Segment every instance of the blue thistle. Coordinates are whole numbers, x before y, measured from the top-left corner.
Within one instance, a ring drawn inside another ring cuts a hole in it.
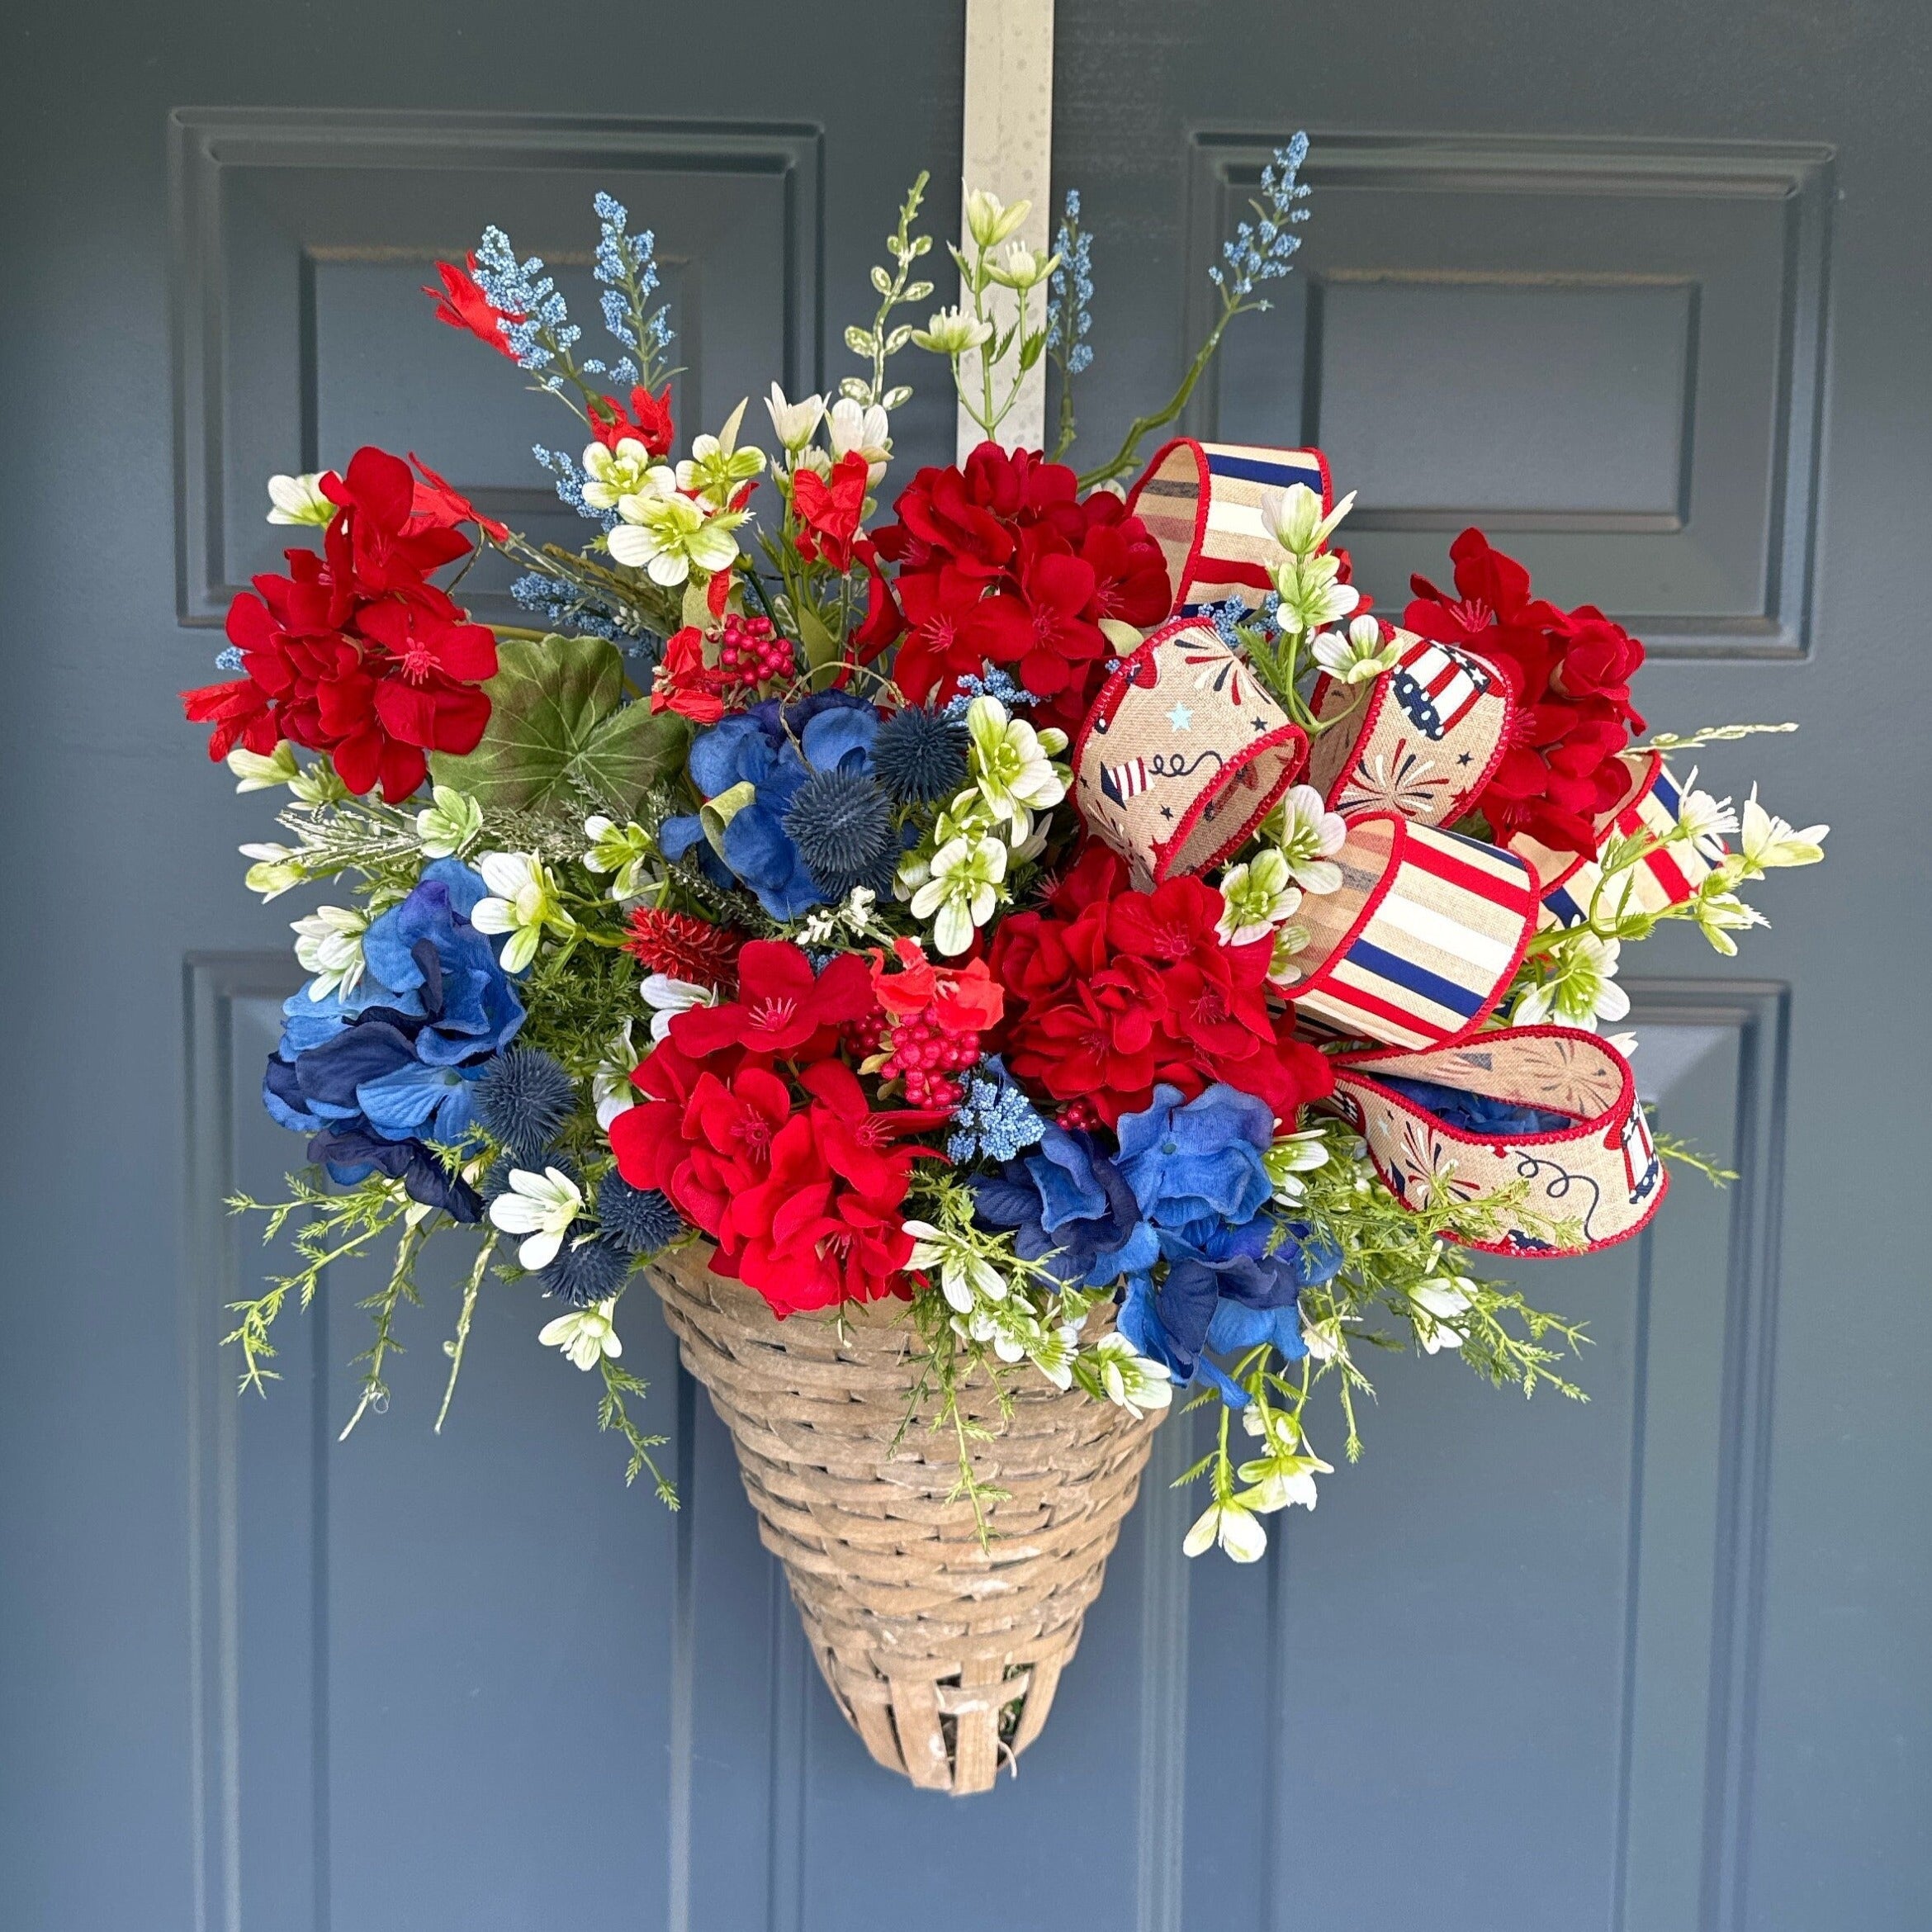
[[[893,829],[890,803],[877,783],[864,772],[836,769],[812,773],[798,788],[786,811],[782,822],[818,890],[831,898],[841,898],[858,884],[872,884],[881,862],[892,852]]]
[[[650,1255],[663,1248],[684,1231],[685,1223],[669,1199],[657,1189],[637,1189],[613,1172],[599,1184],[596,1206],[602,1232],[633,1255]]]
[[[533,1275],[543,1293],[575,1308],[587,1307],[615,1296],[631,1270],[631,1257],[623,1248],[580,1224],[572,1229],[552,1262]]]
[[[476,1114],[490,1133],[524,1167],[539,1165],[578,1103],[575,1082],[556,1060],[539,1049],[514,1045],[486,1064],[475,1083],[473,1095]]]
[[[894,800],[903,804],[931,803],[951,796],[964,782],[967,774],[966,734],[959,722],[940,713],[916,705],[898,711],[883,721],[873,746],[873,760],[875,774]]]

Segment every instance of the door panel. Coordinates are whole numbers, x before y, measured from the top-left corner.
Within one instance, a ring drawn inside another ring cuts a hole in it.
[[[1190,416],[1196,433],[1323,445],[1358,504],[1343,536],[1380,609],[1400,611],[1412,569],[1446,581],[1450,537],[1479,521],[1561,602],[1598,601],[1652,643],[1638,698],[1657,727],[1794,718],[1803,735],[1698,754],[1706,782],[1833,825],[1830,863],[1764,893],[1772,926],[1726,962],[1681,931],[1660,935],[1623,962],[1646,984],[1636,1073],[1667,1127],[1731,1154],[1745,1179],[1719,1197],[1686,1175],[1643,1240],[1583,1265],[1520,1271],[1526,1292],[1589,1322],[1586,1408],[1490,1393],[1447,1362],[1385,1361],[1363,1464],[1326,1480],[1321,1510],[1276,1536],[1270,1584],[1196,1565],[1185,1588],[1189,1641],[1160,1699],[1186,1707],[1186,1797],[1140,1923],[1562,1927],[1915,1927],[1932,1917],[1932,1872],[1922,1845],[1930,1712],[1919,1636],[1932,1546],[1910,1476],[1925,1447],[1911,1371],[1931,1328],[1915,1202],[1927,1068],[1922,1029],[1881,1011],[1863,983],[1925,945],[1923,902],[1886,882],[1920,869],[1902,802],[1925,764],[1928,670],[1910,622],[1932,405],[1922,352],[1932,301],[1922,260],[1925,18],[1896,0],[1863,0],[1807,17],[1769,7],[1365,5],[1296,13],[1243,0],[1202,9],[1063,0],[1058,11],[1055,184],[1082,188],[1098,285],[1081,446],[1103,449],[1171,379],[1212,312],[1205,272],[1271,148],[1306,125],[1314,197],[1298,265],[1267,315],[1243,319]]]

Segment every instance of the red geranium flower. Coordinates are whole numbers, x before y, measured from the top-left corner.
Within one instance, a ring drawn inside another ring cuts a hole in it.
[[[1167,616],[1172,594],[1163,554],[1140,521],[1110,493],[1079,500],[1074,471],[1034,452],[1007,452],[988,442],[971,452],[963,469],[921,469],[895,502],[896,522],[874,533],[877,553],[900,566],[893,585],[875,584],[858,646],[869,657],[910,627],[893,666],[896,682],[915,701],[949,698],[988,661],[1014,666],[1020,682],[1041,698],[1040,716],[1073,730],[1084,716],[1112,649],[1098,624],[1103,616],[1148,627]]]
[[[661,393],[655,397],[642,385],[632,389],[628,411],[613,397],[593,398],[587,403],[587,415],[594,437],[611,449],[627,437],[641,442],[654,458],[668,455],[675,435],[670,402],[670,386],[667,381]]]
[[[855,954],[840,954],[817,975],[803,950],[787,941],[754,940],[745,945],[737,955],[738,989],[736,1000],[713,1006],[691,1008],[674,1016],[670,1035],[684,1053],[699,1060],[728,1047],[738,1047],[753,1054],[810,1061],[825,1058],[835,1050],[840,1026],[872,1011],[870,978],[864,961]]]
[[[874,954],[870,971],[875,1002],[896,1020],[931,1013],[949,1031],[987,1032],[998,1023],[1003,1011],[1003,993],[983,960],[975,960],[959,968],[930,963],[917,940],[902,937],[894,941],[894,951],[902,969],[889,974],[884,971],[883,955]]]
[[[1020,914],[999,927],[989,964],[1015,1011],[1005,1031],[1008,1065],[1016,1076],[1063,1102],[1085,1101],[1107,1125],[1149,1105],[1154,1084],[1166,1081],[1191,1098],[1217,1080],[1265,1098],[1285,1124],[1302,1104],[1326,1096],[1333,1082],[1325,1058],[1292,1036],[1293,1016],[1271,1006],[1267,976],[1273,947],[1267,938],[1232,947],[1219,942],[1220,896],[1195,878],[1173,879],[1148,893],[1111,890],[1117,870],[1084,862],[1066,881],[1049,912]]]
[[[486,517],[412,452],[409,460],[420,475],[413,489],[411,510],[413,519],[429,526],[447,528],[465,522],[474,523],[500,543],[509,536],[509,526],[498,520]]]
[[[1643,645],[1592,605],[1566,613],[1532,594],[1529,573],[1520,563],[1494,548],[1479,529],[1464,531],[1451,547],[1457,595],[1450,597],[1419,575],[1411,580],[1416,596],[1404,611],[1404,625],[1425,637],[1466,646],[1497,666],[1511,684],[1516,703],[1509,745],[1475,806],[1499,838],[1521,832],[1553,849],[1593,855],[1598,819],[1614,808],[1627,787],[1629,774],[1617,756],[1646,724],[1629,703],[1629,680],[1644,660]]]
[[[672,711],[700,725],[714,724],[722,717],[726,708],[721,695],[722,684],[713,669],[704,664],[703,633],[694,626],[684,626],[670,637],[653,679],[649,703],[652,712]]]
[[[792,478],[793,505],[799,523],[796,544],[800,556],[808,561],[822,561],[843,573],[853,561],[853,542],[864,508],[869,466],[863,453],[850,450],[833,465],[829,482],[808,469],[798,469]]]
[[[473,252],[466,256],[466,269],[443,262],[436,265],[443,286],[440,290],[425,284],[421,291],[437,301],[436,319],[449,325],[468,330],[513,361],[517,353],[509,344],[500,324],[523,321],[523,315],[496,310],[473,277],[476,259]]]
[[[344,476],[325,477],[323,488],[341,506],[324,535],[325,555],[291,550],[287,575],[263,575],[230,604],[226,630],[242,656],[243,680],[183,694],[189,718],[213,724],[210,755],[221,758],[237,741],[265,753],[280,739],[329,754],[343,784],[362,794],[379,784],[391,803],[406,797],[423,783],[431,750],[461,755],[476,748],[490,717],[489,697],[480,687],[498,668],[494,637],[486,627],[470,623],[445,591],[427,581],[428,571],[470,551],[468,541],[440,519],[456,493],[426,470],[439,508],[429,516],[414,514],[419,485],[402,460],[370,447],[357,452]]]

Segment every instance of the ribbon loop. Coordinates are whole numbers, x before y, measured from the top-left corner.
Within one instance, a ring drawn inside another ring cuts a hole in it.
[[[1519,1257],[1574,1253],[1608,1247],[1638,1234],[1655,1212],[1669,1188],[1627,1061],[1597,1035],[1559,1026],[1536,1026],[1494,1032],[1422,1054],[1379,1051],[1340,1056],[1333,1106],[1362,1134],[1376,1170],[1399,1200],[1418,1210],[1466,1202],[1503,1212],[1506,1225],[1455,1237],[1469,1247]]]
[[[1487,1019],[1507,990],[1535,929],[1539,908],[1527,865],[1513,855],[1390,812],[1355,818],[1338,859],[1343,883],[1337,893],[1305,896],[1295,917],[1311,935],[1303,978],[1288,988],[1300,1013],[1338,1032],[1411,1049],[1437,1047],[1470,1035]]]
[[[1631,837],[1647,833],[1664,840],[1677,831],[1682,802],[1680,788],[1660,752],[1636,750],[1621,755],[1631,781],[1618,804],[1595,821],[1598,851],[1612,836]],[[1656,914],[1692,898],[1712,864],[1693,839],[1674,839],[1619,873],[1618,908]],[[1527,860],[1539,878],[1547,925],[1571,926],[1587,917],[1604,872],[1596,860],[1550,849],[1521,833],[1510,839],[1509,849]]]
[[[1267,564],[1281,555],[1262,518],[1263,500],[1297,483],[1319,495],[1324,514],[1333,506],[1328,462],[1319,450],[1214,443],[1180,438],[1157,452],[1128,496],[1127,509],[1139,518],[1165,555],[1174,587],[1174,612],[1181,615],[1234,597],[1252,608],[1273,589]]]
[[[1395,667],[1372,680],[1366,694],[1325,675],[1316,681],[1310,707],[1318,720],[1334,722],[1316,736],[1309,751],[1309,779],[1333,809],[1345,817],[1367,811],[1391,811],[1427,825],[1450,825],[1466,812],[1503,755],[1513,704],[1508,684],[1495,667],[1476,653],[1396,628],[1392,636],[1401,653]]]
[[[1182,618],[1155,630],[1110,675],[1082,727],[1073,754],[1077,803],[1089,828],[1127,859],[1134,885],[1141,888],[1217,864],[1247,839],[1288,788],[1304,763],[1307,740],[1242,660],[1205,623]]]

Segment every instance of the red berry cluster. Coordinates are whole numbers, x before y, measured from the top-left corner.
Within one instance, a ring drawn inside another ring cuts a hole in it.
[[[862,1063],[881,1051],[888,1024],[888,1015],[876,1007],[863,1017],[845,1022],[841,1030],[842,1040],[847,1051],[859,1062]]]
[[[1060,1110],[1056,1124],[1067,1131],[1094,1130],[1101,1125],[1101,1116],[1091,1101],[1081,1096],[1069,1102]]]
[[[945,1029],[930,1014],[901,1019],[891,1035],[889,1056],[879,1069],[881,1079],[901,1078],[907,1103],[916,1108],[954,1108],[964,1094],[961,1083],[949,1077],[973,1066],[981,1055],[978,1032]]]
[[[735,684],[751,688],[779,677],[790,678],[795,665],[792,642],[777,633],[770,620],[763,617],[746,618],[732,613],[724,618],[717,665],[720,684],[727,689]]]

